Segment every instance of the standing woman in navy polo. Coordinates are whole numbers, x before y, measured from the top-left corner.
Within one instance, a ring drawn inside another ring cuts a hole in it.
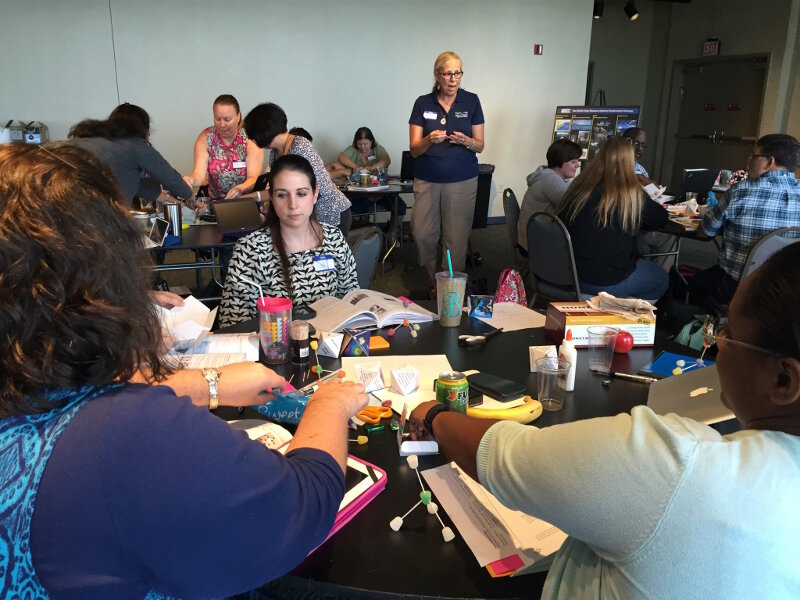
[[[438,55],[434,65],[435,84],[431,93],[421,96],[416,100],[409,120],[410,130],[410,150],[415,159],[415,177],[413,186],[415,201],[412,217],[412,229],[418,251],[420,264],[427,270],[431,287],[435,286],[436,253],[440,232],[445,248],[450,250],[454,270],[463,271],[465,267],[467,244],[472,222],[477,190],[478,163],[476,154],[484,149],[484,117],[478,95],[459,88],[463,73],[461,58],[451,50]]]

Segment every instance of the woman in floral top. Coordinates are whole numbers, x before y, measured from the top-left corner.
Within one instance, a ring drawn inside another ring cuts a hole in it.
[[[251,190],[256,179],[260,173],[263,163],[263,150],[259,148],[250,140],[242,127],[242,119],[238,101],[231,95],[224,94],[218,97],[213,104],[214,126],[206,128],[198,135],[194,149],[194,167],[192,173],[183,179],[194,188],[208,184],[209,194],[214,199],[235,198]]]

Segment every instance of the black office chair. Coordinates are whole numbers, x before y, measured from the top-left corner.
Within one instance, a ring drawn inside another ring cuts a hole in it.
[[[522,265],[523,277],[528,268],[528,253],[522,248],[518,242],[518,225],[520,213],[520,207],[514,192],[510,188],[506,188],[503,193],[503,204],[509,241],[514,259],[515,263]]]
[[[383,234],[380,229],[374,226],[368,226],[352,230],[348,233],[347,237],[348,243],[354,256],[356,263],[357,276],[359,288],[368,289],[373,277],[382,245],[383,239]]]
[[[538,296],[542,296],[552,301],[580,301],[592,297],[581,293],[577,275],[571,239],[566,227],[558,217],[545,212],[537,212],[532,215],[527,225],[527,232],[530,272],[533,290],[529,304],[532,308]]]

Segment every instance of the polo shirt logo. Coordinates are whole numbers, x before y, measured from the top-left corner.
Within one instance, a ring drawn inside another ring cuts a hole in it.
[[[467,111],[456,111],[455,114],[455,118],[468,118],[469,115]]]

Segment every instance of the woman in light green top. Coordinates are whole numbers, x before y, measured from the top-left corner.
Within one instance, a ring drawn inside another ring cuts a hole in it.
[[[352,144],[340,153],[338,157],[338,162],[352,172],[366,169],[371,172],[375,172],[381,167],[385,168],[389,166],[391,160],[385,149],[376,142],[373,134],[368,127],[360,127],[355,133]]]

